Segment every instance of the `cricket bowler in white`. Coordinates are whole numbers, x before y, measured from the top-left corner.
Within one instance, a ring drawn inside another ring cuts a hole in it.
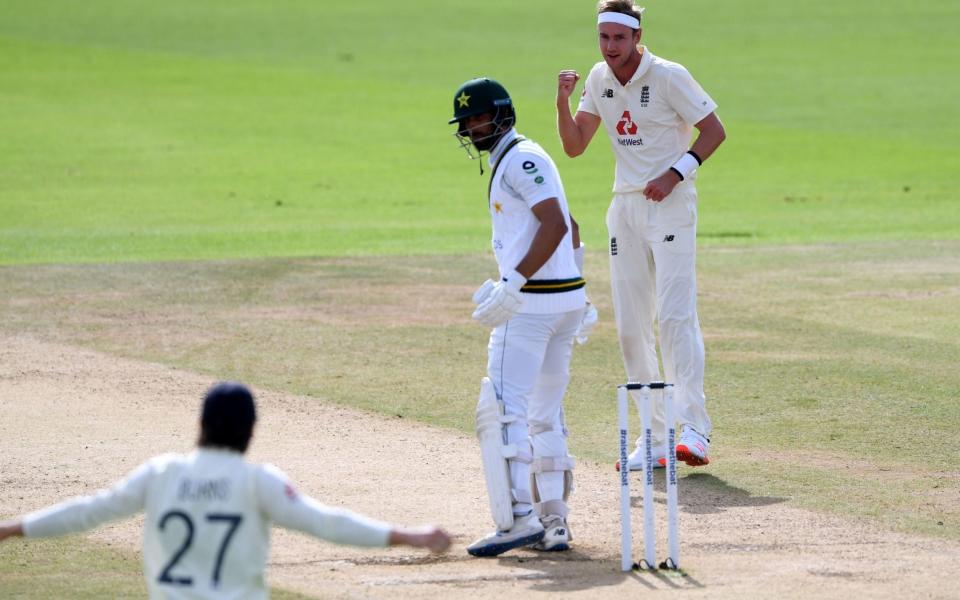
[[[575,116],[570,115],[569,98],[581,76],[572,69],[559,72],[557,99],[558,130],[565,152],[573,158],[584,151],[602,122],[616,156],[614,195],[606,217],[610,241],[610,268],[616,322],[625,367],[629,381],[648,382],[660,380],[654,321],[658,320],[665,381],[675,384],[676,413],[683,429],[675,449],[677,458],[692,466],[707,465],[712,425],[706,410],[704,387],[704,346],[697,313],[695,265],[697,209],[696,174],[725,138],[725,131],[715,112],[717,105],[682,65],[662,59],[640,44],[642,10],[629,0],[602,0],[598,5],[597,29],[602,60],[589,71]],[[653,422],[654,442],[659,460],[666,456],[662,406],[658,406]],[[632,471],[641,468],[640,439],[629,460]],[[691,148],[693,129],[700,131]]]
[[[467,81],[455,92],[453,124],[457,124],[457,135],[468,154],[488,152],[492,170],[487,199],[493,228],[492,247],[499,269],[499,281],[486,281],[474,295],[476,321],[492,328],[488,348],[487,378],[482,381],[476,423],[489,498],[496,530],[467,547],[473,556],[495,556],[520,546],[547,551],[567,550],[572,537],[567,522],[574,461],[569,455],[563,413],[563,399],[569,379],[569,366],[575,336],[585,337],[595,319],[595,312],[585,320],[585,284],[573,245],[571,219],[564,191],[555,163],[539,145],[519,135],[515,128],[516,112],[508,93],[497,81],[481,78]]]
[[[210,388],[203,402],[199,448],[189,455],[166,454],[150,459],[114,486],[95,495],[74,499],[27,515],[21,519],[0,523],[0,541],[10,536],[49,537],[87,530],[106,522],[144,512],[143,552],[144,572],[150,599],[185,599],[268,598],[268,588],[264,577],[271,523],[339,544],[374,547],[402,544],[443,552],[450,545],[450,537],[436,526],[416,529],[399,528],[343,509],[328,507],[297,491],[283,473],[274,466],[249,464],[243,457],[253,432],[256,406],[250,390],[241,384],[226,382]]]

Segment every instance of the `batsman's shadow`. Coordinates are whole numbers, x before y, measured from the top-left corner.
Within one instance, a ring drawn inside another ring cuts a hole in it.
[[[503,566],[520,566],[531,572],[523,578],[530,581],[529,590],[548,592],[566,592],[599,588],[619,585],[628,574],[621,573],[616,569],[613,561],[599,560],[594,556],[589,556],[574,548],[568,551],[553,553],[530,553],[505,555],[498,559]]]
[[[680,490],[678,500],[682,511],[693,514],[711,514],[720,513],[729,508],[765,506],[785,502],[788,498],[773,496],[756,496],[749,490],[730,485],[723,480],[709,473],[695,472],[681,477],[678,482]],[[664,470],[658,470],[655,474],[655,488],[657,492],[654,502],[665,503],[665,498],[662,493],[664,486]],[[642,492],[631,497],[631,505],[637,507],[642,506]]]
[[[633,580],[639,587],[654,591],[660,589],[679,589],[702,588],[702,584],[689,574],[682,572],[666,572],[662,571],[644,572],[624,572],[620,570],[619,558],[586,555],[575,548],[565,552],[555,553],[528,553],[507,555],[497,558],[502,566],[520,566],[531,572],[519,578],[532,582],[528,590],[546,592],[565,592],[588,590],[598,591],[598,588],[620,586],[625,579]]]

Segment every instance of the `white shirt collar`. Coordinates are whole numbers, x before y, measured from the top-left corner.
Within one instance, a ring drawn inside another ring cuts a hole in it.
[[[643,77],[649,69],[653,59],[652,53],[644,46],[641,60],[634,73],[624,86],[625,87]],[[619,83],[611,68],[605,62],[604,65],[606,70],[604,76],[605,78]]]
[[[500,155],[510,142],[517,138],[518,134],[515,128],[512,128],[504,134],[497,143],[490,151],[488,159],[488,163],[492,168],[499,159]]]

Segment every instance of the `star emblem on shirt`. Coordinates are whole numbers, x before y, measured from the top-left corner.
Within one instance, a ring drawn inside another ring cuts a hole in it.
[[[503,205],[502,204],[498,202],[494,202],[493,206],[497,214],[502,212]]]
[[[467,107],[469,106],[469,101],[471,97],[464,92],[466,91],[462,91],[460,96],[457,99],[460,108]]]

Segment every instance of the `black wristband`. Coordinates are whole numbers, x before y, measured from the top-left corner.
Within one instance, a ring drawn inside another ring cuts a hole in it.
[[[702,165],[703,163],[702,159],[693,151],[688,149],[687,153],[691,155],[697,161],[698,165]]]
[[[671,166],[669,170],[674,172],[680,179],[682,181],[685,179],[681,172],[677,169],[675,167]]]

